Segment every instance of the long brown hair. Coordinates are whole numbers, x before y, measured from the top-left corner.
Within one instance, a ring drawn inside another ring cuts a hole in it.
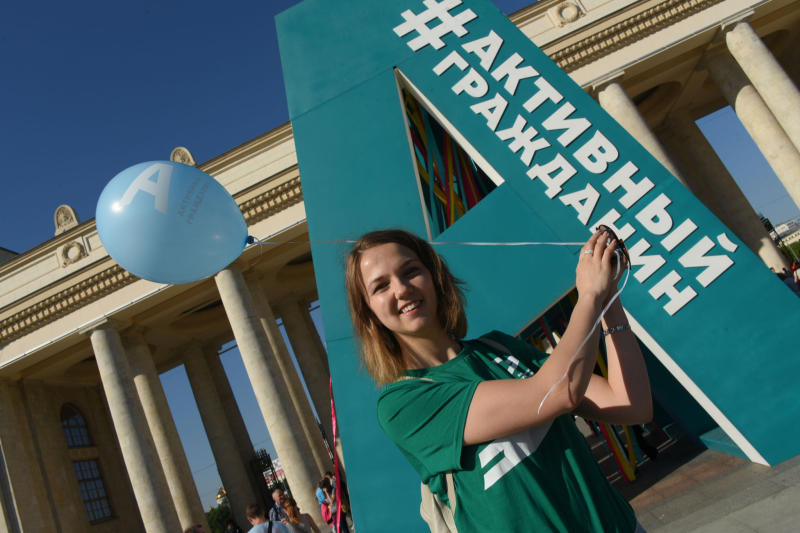
[[[296,502],[293,498],[287,497],[282,504],[285,511],[288,517],[289,522],[294,525],[299,525],[302,518],[298,507]]]
[[[460,340],[466,335],[467,321],[464,308],[463,282],[452,275],[444,260],[436,253],[428,242],[407,231],[395,229],[388,229],[366,233],[357,241],[346,260],[346,291],[354,328],[361,342],[360,352],[362,365],[378,384],[390,383],[398,378],[405,369],[399,344],[393,333],[380,322],[368,306],[365,297],[365,288],[360,265],[362,252],[379,245],[393,243],[401,245],[413,251],[431,274],[437,298],[437,316],[441,325],[453,339]]]

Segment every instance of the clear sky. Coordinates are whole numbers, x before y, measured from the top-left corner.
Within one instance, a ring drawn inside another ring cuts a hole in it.
[[[149,0],[125,3],[90,0],[66,2],[45,1],[5,3],[0,28],[0,154],[3,162],[0,229],[0,247],[22,253],[54,236],[53,214],[58,204],[72,205],[81,221],[93,217],[97,200],[105,184],[121,170],[142,161],[167,159],[175,146],[186,146],[201,163],[288,121],[273,17],[298,0],[248,0],[226,3],[204,1],[160,2]],[[778,223],[800,214],[730,110],[724,110],[702,121],[702,127],[755,207]],[[205,508],[213,502],[220,481],[182,366],[161,375]],[[221,356],[256,447],[272,448],[238,353],[234,348]],[[525,0],[493,0],[507,14],[529,3]]]

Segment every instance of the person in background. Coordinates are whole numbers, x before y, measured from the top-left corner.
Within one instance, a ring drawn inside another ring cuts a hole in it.
[[[292,498],[286,497],[282,503],[288,517],[285,524],[291,533],[321,533],[311,516],[306,513],[301,513],[296,501]]]
[[[246,509],[246,516],[252,527],[247,533],[290,533],[286,526],[280,522],[276,521],[268,520],[265,515],[265,512],[262,506],[258,504],[250,504]]]
[[[272,494],[273,504],[269,510],[269,520],[276,521],[285,522],[288,517],[282,505],[286,497],[284,491],[280,489],[275,489]]]

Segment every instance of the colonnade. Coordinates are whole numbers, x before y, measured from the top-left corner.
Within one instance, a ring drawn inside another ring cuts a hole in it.
[[[800,207],[800,92],[747,21],[738,21],[721,27],[719,39],[725,43],[724,50],[715,50],[705,56],[701,64],[729,103],[795,203]],[[787,260],[770,238],[759,217],[699,129],[687,109],[672,110],[657,133],[652,131],[621,84],[623,72],[614,77],[608,78],[593,87],[600,105],[686,186],[746,244],[767,266],[779,271],[788,266]]]
[[[112,420],[145,530],[149,533],[174,532],[194,524],[203,524],[208,529],[201,502],[143,331],[105,320],[85,328],[94,352]],[[322,435],[278,326],[262,280],[253,276],[245,276],[237,265],[232,265],[215,276],[217,288],[261,412],[292,492],[300,507],[320,522],[319,508],[314,495],[317,481],[323,472],[332,468]],[[245,507],[258,500],[259,491],[256,478],[249,468],[254,450],[215,346],[205,345],[195,341],[181,348],[180,353],[220,475],[237,522],[246,526]],[[330,414],[327,397],[329,373],[321,341],[307,312],[307,301],[281,301],[277,308],[301,365],[306,382],[322,419]]]

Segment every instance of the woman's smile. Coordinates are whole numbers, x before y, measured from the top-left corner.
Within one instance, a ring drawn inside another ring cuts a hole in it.
[[[436,311],[437,299],[433,281],[430,273],[412,250],[395,243],[388,243],[365,250],[360,263],[367,304],[378,319],[383,325],[398,336],[410,335],[418,336],[439,327]]]

